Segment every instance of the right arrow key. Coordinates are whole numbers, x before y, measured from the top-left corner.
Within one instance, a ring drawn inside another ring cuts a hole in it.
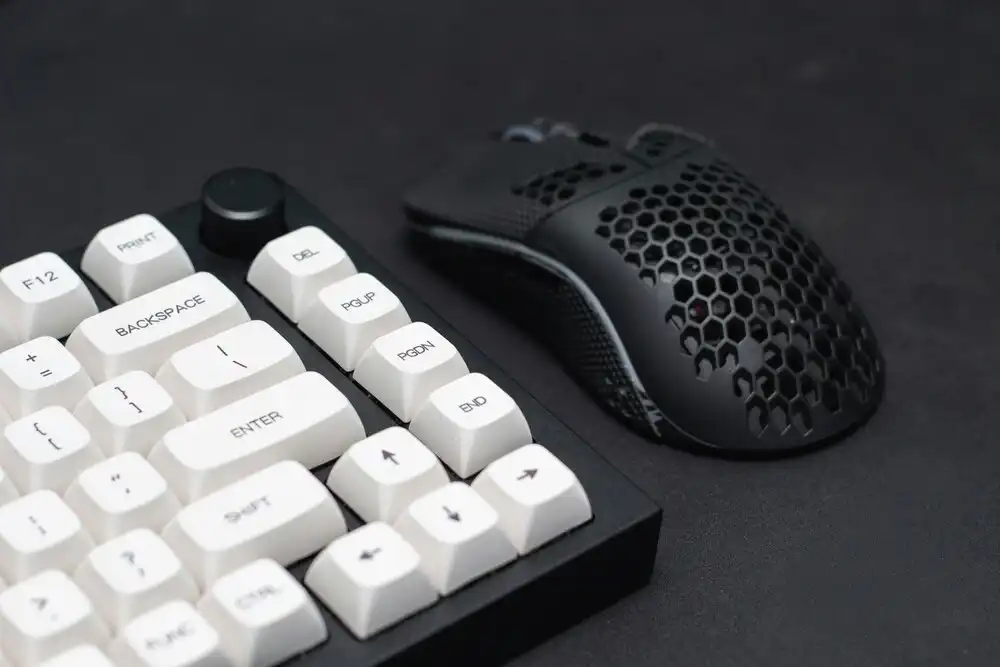
[[[562,462],[541,445],[531,444],[519,448],[488,465],[472,484],[472,488],[498,512],[500,527],[522,555],[530,552],[590,520],[593,516],[590,502],[576,475]]]

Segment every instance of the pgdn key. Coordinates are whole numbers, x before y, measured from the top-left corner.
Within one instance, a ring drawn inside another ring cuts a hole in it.
[[[432,392],[442,386],[469,373],[466,363],[454,345],[426,323],[414,322],[376,339],[360,360],[354,374],[355,379],[404,422],[409,422]]]

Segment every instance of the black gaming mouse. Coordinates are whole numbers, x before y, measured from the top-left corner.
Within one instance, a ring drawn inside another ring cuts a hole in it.
[[[436,268],[458,279],[463,286],[495,304],[544,342],[599,403],[637,432],[660,443],[728,455],[771,456],[801,451],[840,440],[874,413],[883,395],[885,364],[869,322],[828,259],[779,207],[706,139],[677,127],[651,124],[622,139],[583,131],[569,124],[539,120],[469,143],[405,194],[404,201],[417,244]]]

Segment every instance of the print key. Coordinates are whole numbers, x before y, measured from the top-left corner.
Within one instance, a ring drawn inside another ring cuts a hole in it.
[[[89,277],[117,303],[122,303],[194,273],[191,261],[176,237],[153,216],[146,214],[139,214],[106,227],[97,234],[85,250],[81,263],[82,270]]]
[[[42,336],[0,353],[0,401],[12,418],[19,418],[49,405],[62,405],[72,411],[94,383],[76,358],[53,337]]]

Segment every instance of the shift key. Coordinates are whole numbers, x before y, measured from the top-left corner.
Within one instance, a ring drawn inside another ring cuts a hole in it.
[[[199,272],[85,319],[70,336],[66,344],[67,349],[75,355],[95,382],[105,381],[129,371],[142,370],[153,376],[172,354],[202,339],[249,321],[249,315],[235,294],[212,274]]]
[[[298,462],[282,461],[219,490],[185,507],[164,529],[163,537],[194,576],[203,589],[220,577],[259,558],[269,558],[286,567],[319,551],[347,531],[344,517],[338,505],[323,483]]]

